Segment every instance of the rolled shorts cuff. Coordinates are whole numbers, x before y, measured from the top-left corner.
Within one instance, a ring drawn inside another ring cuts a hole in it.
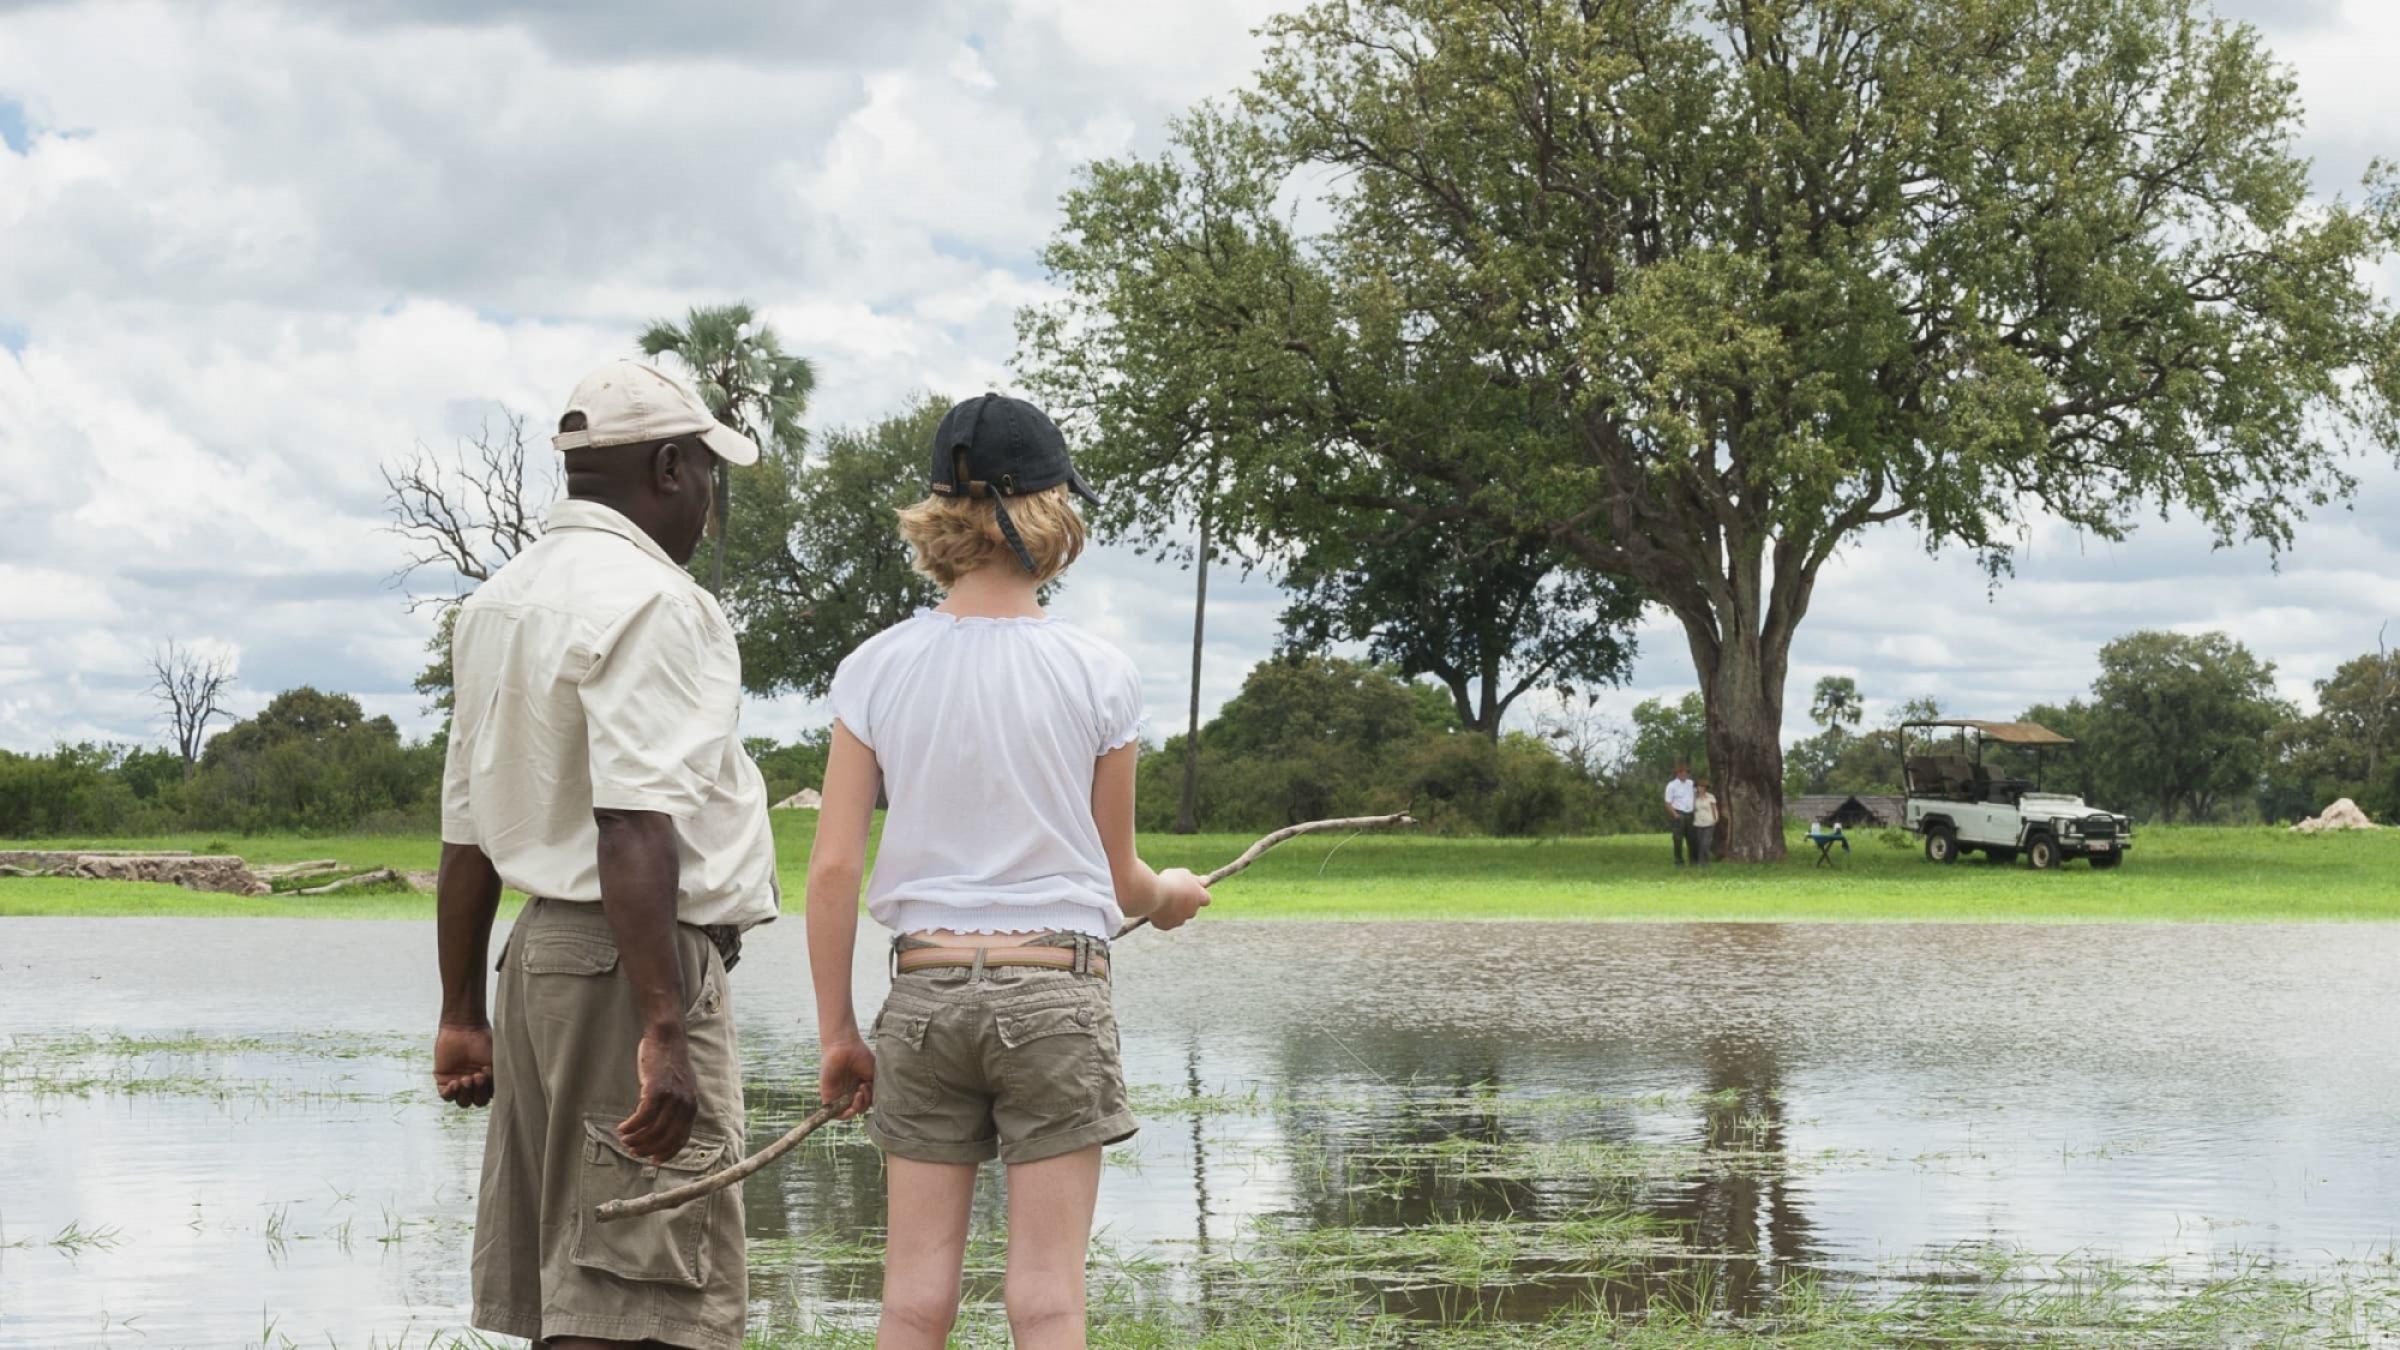
[[[1138,1122],[1129,1110],[1120,1110],[1092,1123],[1011,1142],[999,1151],[999,1159],[1007,1165],[1035,1162],[1075,1152],[1088,1147],[1111,1145],[1132,1137],[1138,1130]]]
[[[871,1110],[863,1119],[864,1128],[871,1142],[887,1154],[918,1162],[953,1164],[979,1164],[999,1156],[999,1146],[996,1137],[959,1142],[926,1140],[893,1134],[880,1126]]]
[[[541,1339],[542,1329],[539,1307],[521,1307],[476,1303],[470,1314],[470,1324],[478,1330],[535,1341]]]
[[[743,1330],[699,1325],[670,1318],[616,1318],[551,1314],[542,1318],[541,1335],[534,1340],[574,1337],[624,1342],[653,1342],[688,1350],[741,1350],[744,1343]]]

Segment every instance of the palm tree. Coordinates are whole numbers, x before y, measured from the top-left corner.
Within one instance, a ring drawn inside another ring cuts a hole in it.
[[[1850,677],[1827,676],[1820,679],[1815,686],[1810,714],[1811,718],[1829,731],[1844,733],[1860,721],[1863,714],[1863,701],[1855,680]]]
[[[691,307],[682,325],[666,320],[654,321],[638,340],[646,356],[674,355],[689,373],[695,386],[719,421],[750,436],[764,452],[796,455],[805,448],[806,434],[800,422],[814,384],[814,369],[806,358],[784,353],[777,333],[758,322],[749,303]],[[722,594],[731,496],[731,467],[720,463],[715,474],[717,535],[712,552],[710,590]]]

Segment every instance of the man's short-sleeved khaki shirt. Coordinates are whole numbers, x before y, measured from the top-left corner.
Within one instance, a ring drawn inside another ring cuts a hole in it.
[[[775,918],[779,905],[765,785],[739,739],[740,661],[732,631],[715,601],[629,519],[599,504],[569,499],[551,508],[545,536],[507,564],[460,607],[452,645],[455,700],[443,791],[443,839],[481,847],[508,886],[530,895],[583,903],[600,900],[595,808],[653,811],[673,817],[680,843],[679,919],[685,923],[751,925]]]

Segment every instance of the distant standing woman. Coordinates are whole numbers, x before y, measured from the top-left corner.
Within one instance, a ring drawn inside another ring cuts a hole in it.
[[[1703,868],[1712,861],[1714,836],[1720,821],[1720,811],[1718,801],[1710,790],[1708,780],[1701,778],[1696,782],[1691,815],[1695,865]]]

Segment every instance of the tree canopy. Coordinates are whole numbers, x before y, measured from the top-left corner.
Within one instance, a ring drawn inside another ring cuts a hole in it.
[[[868,637],[941,598],[939,588],[910,569],[911,552],[898,535],[897,510],[924,497],[927,448],[949,401],[927,394],[870,426],[832,431],[817,454],[763,459],[745,487],[746,510],[726,526],[731,575],[722,598],[739,636],[745,686],[755,694],[795,692],[822,697],[840,660]]]
[[[2242,644],[2222,633],[2185,634],[2143,630],[2103,645],[2088,715],[2084,719],[2085,750],[2099,765],[2095,786],[2155,810],[2162,819],[2205,819],[2222,801],[2254,791],[2265,767],[2268,734],[2294,713],[2274,692],[2274,663],[2261,661]]]
[[[1282,575],[1291,600],[1282,617],[1285,642],[1298,649],[1322,649],[1333,643],[1364,643],[1369,659],[1390,664],[1404,677],[1431,676],[1449,693],[1461,724],[1494,738],[1510,708],[1527,692],[1548,688],[1571,698],[1578,690],[1622,682],[1634,657],[1629,628],[1639,616],[1641,599],[1628,585],[1562,559],[1538,537],[1499,538],[1465,525],[1449,531],[1407,530],[1394,536],[1333,534],[1312,541]]]

